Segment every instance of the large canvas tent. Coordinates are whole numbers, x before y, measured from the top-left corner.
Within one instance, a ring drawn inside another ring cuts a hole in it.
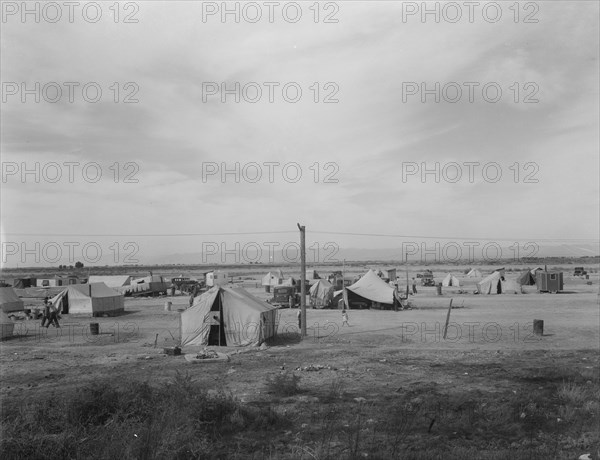
[[[52,300],[57,309],[64,314],[79,313],[88,313],[94,316],[98,316],[106,314],[111,316],[124,312],[124,296],[102,283],[92,283],[94,284],[76,285],[72,285],[56,296]]]
[[[310,295],[310,305],[315,308],[323,308],[331,305],[334,293],[334,288],[332,284],[326,280],[321,279],[316,282],[310,289],[309,293]]]
[[[449,273],[447,275],[442,282],[442,286],[449,287],[447,286],[452,286],[456,287],[460,286],[460,284],[459,279],[455,276]]]
[[[252,345],[256,346],[276,334],[277,326],[277,309],[271,305],[255,297],[240,287],[215,286],[195,299],[194,305],[181,314],[181,346],[193,345],[248,346]]]
[[[389,306],[393,305],[393,297],[394,289],[387,283],[380,278],[373,270],[370,270],[356,282],[344,290],[344,300],[346,305],[350,308],[356,308],[373,306],[372,303],[385,305]]]
[[[482,276],[482,274],[480,270],[476,269],[471,269],[467,274],[466,276],[470,278],[478,277],[481,278]]]
[[[2,287],[0,290],[0,307],[3,312],[8,313],[16,311],[23,311],[24,307],[24,303],[17,295],[15,291],[12,287]]]
[[[131,284],[131,276],[127,275],[91,275],[88,280],[89,284],[102,282],[111,288],[121,288],[119,287],[127,286]]]
[[[476,284],[479,294],[485,294],[483,295],[492,294],[498,294],[502,293],[502,285],[500,272],[495,271]]]
[[[484,295],[491,294],[514,293],[521,293],[521,288],[517,281],[513,279],[506,279],[502,277],[499,271],[495,271],[482,280],[477,285],[477,289],[479,293]]]

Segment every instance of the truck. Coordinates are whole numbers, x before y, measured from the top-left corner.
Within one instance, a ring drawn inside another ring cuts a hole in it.
[[[435,286],[435,282],[434,279],[433,274],[431,271],[427,270],[420,277],[422,286]]]
[[[270,303],[281,308],[289,307],[289,296],[293,297],[295,302],[297,302],[296,286],[273,286],[273,292],[274,298],[270,299]]]

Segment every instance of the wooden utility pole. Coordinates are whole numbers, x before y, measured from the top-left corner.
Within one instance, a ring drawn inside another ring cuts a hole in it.
[[[306,265],[305,237],[305,226],[302,226],[298,223],[297,225],[300,231],[300,243],[301,265],[301,297],[300,301],[301,313],[301,337],[305,337],[307,335],[306,330]]]

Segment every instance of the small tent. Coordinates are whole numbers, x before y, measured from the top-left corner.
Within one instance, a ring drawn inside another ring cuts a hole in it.
[[[294,286],[297,284],[296,280],[292,277],[290,277],[281,281],[280,286]]]
[[[477,289],[479,293],[484,295],[491,294],[498,294],[502,293],[502,282],[500,272],[496,271],[489,275],[479,282],[477,284]]]
[[[536,280],[534,275],[531,270],[528,269],[522,273],[517,279],[517,282],[521,285],[531,286],[536,284]]]
[[[266,275],[262,277],[261,284],[263,286],[276,286],[280,284],[283,279],[283,275],[281,271],[282,270],[279,270],[275,272],[270,272],[266,274]]]
[[[460,283],[457,277],[449,273],[444,279],[442,282],[442,286],[449,287],[447,286],[452,286],[456,287],[460,286]]]
[[[102,275],[90,275],[88,282],[90,284],[102,282],[111,288],[119,288],[125,286],[129,286],[131,283],[131,276],[127,275],[104,276]]]
[[[24,307],[24,303],[17,295],[15,291],[12,287],[2,287],[0,290],[0,307],[3,312],[8,313],[16,311],[23,311]]]
[[[332,284],[326,280],[319,280],[311,287],[309,292],[310,296],[310,305],[314,308],[323,308],[331,305],[334,293],[334,288]]]
[[[240,287],[215,286],[195,299],[193,306],[189,308],[181,314],[181,346],[194,345],[247,346],[252,345],[256,346],[276,334],[277,326],[277,308],[255,297]]]
[[[0,310],[0,339],[3,339],[14,336],[13,335],[15,324],[3,310]]]
[[[481,278],[482,276],[482,272],[477,269],[471,269],[467,274],[466,276],[470,278],[474,278],[477,277]]]
[[[348,308],[370,307],[373,303],[386,305],[391,307],[393,304],[393,297],[394,289],[387,283],[380,278],[373,270],[370,270],[356,282],[344,290],[344,301]]]
[[[88,313],[94,316],[98,316],[106,314],[111,316],[124,312],[124,296],[102,283],[92,283],[94,284],[76,285],[71,285],[66,289],[52,299],[52,301],[58,310],[64,314],[79,313]]]

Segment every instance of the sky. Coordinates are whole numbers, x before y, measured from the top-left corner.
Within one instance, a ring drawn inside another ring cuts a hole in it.
[[[139,2],[99,3],[99,10],[85,1],[71,12],[65,4],[26,3],[33,13],[23,15],[21,2],[3,2],[1,30],[1,230],[3,266],[51,265],[83,259],[87,265],[173,260],[173,255],[228,249],[244,260],[252,250],[298,243],[297,222],[307,227],[307,243],[325,251],[327,243],[343,248],[398,248],[403,242],[494,241],[503,247],[516,242],[523,251],[527,243],[580,245],[583,255],[595,255],[599,232],[599,4],[591,1],[525,2],[483,2],[471,12],[464,2],[426,4],[435,13],[423,14],[421,2],[361,1],[331,2],[279,2],[270,13],[268,2]],[[223,6],[240,13],[222,16]]]

